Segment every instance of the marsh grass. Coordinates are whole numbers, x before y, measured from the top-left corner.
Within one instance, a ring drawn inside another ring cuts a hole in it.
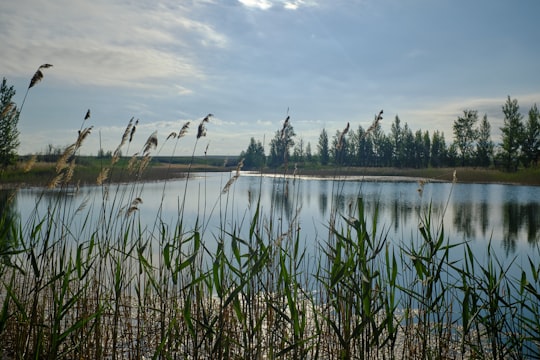
[[[335,169],[331,211],[327,225],[329,234],[318,234],[318,239],[306,239],[298,216],[302,210],[296,179],[289,181],[287,170],[274,183],[275,189],[268,209],[256,198],[242,214],[235,211],[235,185],[241,165],[231,175],[217,199],[207,199],[204,190],[200,192],[201,211],[196,222],[188,223],[184,215],[184,194],[178,196],[178,215],[175,223],[166,222],[158,211],[152,225],[144,225],[139,210],[146,205],[143,193],[148,162],[158,147],[158,139],[152,134],[143,148],[126,160],[114,157],[105,162],[96,181],[101,188],[101,197],[74,201],[70,194],[76,187],[66,171],[77,171],[78,148],[84,139],[78,137],[65,160],[58,163],[57,174],[64,174],[53,189],[44,189],[39,201],[48,201],[45,213],[37,204],[29,219],[20,219],[4,210],[1,225],[0,302],[0,354],[2,358],[94,359],[163,358],[265,359],[270,358],[312,359],[379,359],[540,358],[540,266],[535,253],[524,263],[502,264],[489,247],[485,258],[474,254],[468,244],[452,242],[429,205],[421,207],[419,232],[395,241],[388,239],[384,224],[379,223],[377,211],[368,219],[365,203],[361,196],[344,211],[338,204],[343,186],[339,179],[342,169]],[[131,119],[117,149],[127,153],[137,124]],[[120,187],[112,178],[125,173],[136,178],[129,185]],[[520,279],[509,276],[509,266],[523,266]],[[220,217],[220,228],[214,231],[208,227],[210,217]],[[207,133],[203,119],[196,134],[198,139]],[[314,256],[306,247],[317,242],[319,247]],[[456,251],[464,254],[459,260],[451,257]],[[168,189],[164,182],[162,202]],[[168,140],[182,141],[177,134]],[[179,131],[185,136],[186,125]]]

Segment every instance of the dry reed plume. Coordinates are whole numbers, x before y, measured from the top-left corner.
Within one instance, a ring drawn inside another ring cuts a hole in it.
[[[6,104],[4,108],[0,114],[0,117],[5,117],[11,110],[15,110],[16,108],[15,103],[13,102],[8,102],[10,103]]]
[[[157,148],[158,143],[157,132],[158,131],[154,131],[149,137],[146,142],[144,146],[143,153],[143,155],[147,155],[153,149]]]
[[[110,170],[110,168],[103,168],[98,175],[97,179],[96,181],[97,185],[102,185],[107,178]]]
[[[44,64],[40,66],[33,76],[30,82],[28,89],[32,88],[34,86],[38,83],[43,79],[43,74],[41,70],[42,69],[44,69],[52,67],[54,65],[48,64]]]
[[[37,161],[37,155],[33,154],[30,158],[23,166],[23,172],[27,173],[28,172],[31,170]]]
[[[56,176],[48,183],[47,187],[51,189],[55,188],[61,184],[66,186],[72,178],[74,173],[76,163],[75,159],[75,155],[82,145],[84,141],[91,133],[93,126],[91,126],[80,130],[79,130],[76,142],[66,147],[56,163]]]
[[[284,139],[286,135],[286,129],[289,124],[290,117],[288,114],[286,118],[284,121],[281,132],[281,139]]]
[[[240,175],[240,171],[242,168],[244,164],[244,158],[242,158],[237,165],[235,175],[231,178],[229,180],[224,187],[222,191],[223,194],[227,193],[234,182],[238,179]]]
[[[383,111],[382,109],[376,116],[375,114],[375,118],[373,122],[370,127],[366,130],[366,134],[367,134],[373,131],[378,128],[380,121],[384,118],[382,117]]]
[[[140,197],[136,197],[131,203],[129,208],[126,214],[126,216],[129,216],[134,212],[139,210],[138,205],[143,203],[142,199]]]
[[[341,150],[344,144],[345,135],[348,133],[350,126],[349,122],[348,122],[345,128],[340,134],[337,146],[337,150]]]
[[[204,124],[210,121],[208,119],[214,115],[210,113],[201,121],[198,127],[197,138],[198,139],[202,137],[206,136],[206,129]]]

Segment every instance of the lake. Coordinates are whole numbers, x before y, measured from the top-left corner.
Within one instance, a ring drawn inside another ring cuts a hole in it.
[[[136,215],[143,225],[149,228],[156,226],[156,219],[170,226],[175,226],[181,212],[184,228],[192,229],[197,220],[203,234],[216,234],[224,223],[227,230],[238,228],[240,233],[246,235],[259,198],[261,213],[285,232],[292,223],[300,225],[300,238],[310,250],[328,239],[328,227],[331,214],[336,214],[338,227],[343,217],[357,217],[356,205],[358,197],[364,200],[368,223],[378,211],[377,230],[387,235],[389,241],[399,245],[418,237],[418,227],[429,213],[434,233],[444,225],[444,236],[451,243],[467,241],[477,254],[485,252],[490,241],[500,259],[520,257],[537,248],[540,237],[540,187],[493,184],[470,184],[435,182],[420,183],[415,179],[394,177],[374,178],[344,178],[339,181],[317,178],[284,178],[280,176],[263,176],[243,171],[227,192],[222,191],[233,173],[194,173],[189,180],[179,179],[174,181],[133,184],[110,185],[107,195],[100,186],[87,186],[63,198],[74,214],[71,226],[78,227],[84,221],[98,221],[104,196],[116,204],[113,208],[126,210],[136,197],[143,201],[138,205]],[[18,190],[14,206],[24,223],[34,213],[45,214],[58,197],[59,191],[32,188]],[[206,236],[207,246],[213,249],[212,240],[216,236]],[[84,211],[75,211],[84,206]]]

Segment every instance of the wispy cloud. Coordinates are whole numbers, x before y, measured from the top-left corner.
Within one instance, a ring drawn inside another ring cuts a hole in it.
[[[119,1],[106,1],[60,0],[50,3],[45,3],[28,0],[4,3],[0,15],[0,31],[3,35],[3,47],[8,49],[0,59],[0,66],[20,76],[27,76],[40,63],[46,61],[54,64],[59,70],[52,75],[77,83],[107,86],[134,87],[155,87],[161,79],[170,79],[169,85],[188,83],[194,79],[204,79],[205,70],[191,49],[194,42],[199,46],[211,48],[222,48],[227,46],[227,38],[207,23],[190,18],[190,10],[171,1],[156,3],[136,0],[128,5]]]
[[[266,10],[272,7],[273,3],[268,0],[238,0],[240,3],[248,7],[257,8],[262,10]]]
[[[273,7],[282,7],[288,10],[296,10],[301,7],[306,6],[312,6],[316,4],[316,1],[312,0],[252,0],[237,0],[245,6],[262,10],[267,10]]]

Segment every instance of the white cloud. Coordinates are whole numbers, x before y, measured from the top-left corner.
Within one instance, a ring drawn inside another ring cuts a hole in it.
[[[262,10],[266,10],[272,7],[272,3],[270,1],[266,0],[238,0],[240,3],[248,7],[250,7],[257,8]]]
[[[154,87],[160,79],[169,79],[168,84],[180,83],[184,84],[190,80],[204,78],[204,68],[197,56],[197,48],[222,48],[227,46],[227,38],[209,24],[190,18],[190,11],[174,2],[149,3],[145,1],[135,1],[131,2],[98,0],[91,2],[80,0],[61,0],[46,3],[29,0],[4,3],[0,15],[0,45],[7,50],[0,59],[0,67],[15,75],[30,77],[39,64],[47,62],[55,65],[55,71],[48,75],[79,83],[106,86],[137,87]]]
[[[275,6],[281,6],[288,10],[296,10],[300,7],[307,6],[312,6],[316,4],[316,0],[254,0],[237,0],[243,5],[251,8],[255,8],[263,10],[267,10]]]

